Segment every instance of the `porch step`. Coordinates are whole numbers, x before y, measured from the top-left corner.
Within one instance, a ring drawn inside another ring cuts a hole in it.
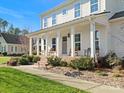
[[[39,61],[36,63],[34,65],[41,68],[46,68],[47,62],[47,57],[43,56],[42,55],[40,61]]]

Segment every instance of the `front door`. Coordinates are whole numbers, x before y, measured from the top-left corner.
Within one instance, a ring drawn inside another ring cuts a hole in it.
[[[62,37],[62,54],[67,54],[67,36],[63,36],[65,37]]]

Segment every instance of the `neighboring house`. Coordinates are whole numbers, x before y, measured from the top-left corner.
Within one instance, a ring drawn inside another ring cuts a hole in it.
[[[94,58],[95,54],[100,54],[98,55],[102,56],[106,55],[108,52],[112,51],[116,53],[119,57],[123,57],[124,55],[124,0],[66,0],[64,3],[46,12],[41,15],[41,21],[42,23],[41,30],[31,33],[28,35],[30,39],[30,55],[32,55],[32,39],[37,39],[36,44],[35,42],[37,53],[37,55],[41,54],[44,55],[69,56],[73,56],[71,57],[77,56],[81,56],[88,55]]]
[[[29,48],[28,50],[29,46],[29,39],[25,36],[19,36],[11,34],[5,33],[0,33],[0,51],[1,53],[6,52],[7,52],[8,55],[15,54],[21,54],[28,53],[28,52]]]

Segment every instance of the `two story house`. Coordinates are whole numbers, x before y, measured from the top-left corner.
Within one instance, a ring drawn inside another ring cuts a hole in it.
[[[29,51],[31,56],[32,54],[32,41],[34,37],[36,40],[36,47],[37,55],[44,55],[49,56],[47,55],[66,56],[73,56],[71,57],[78,56],[85,56],[87,55],[94,58],[95,54],[100,54],[98,55],[102,56],[106,55],[108,52],[112,51],[116,53],[119,57],[123,57],[124,55],[124,0],[66,0],[66,1],[52,9],[47,11],[42,14],[41,15],[41,30],[31,33],[28,35],[30,39],[30,46]]]

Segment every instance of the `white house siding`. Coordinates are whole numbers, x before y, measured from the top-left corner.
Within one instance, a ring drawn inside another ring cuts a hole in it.
[[[6,52],[8,49],[6,41],[2,38],[4,37],[0,37],[0,43],[1,41],[0,48],[0,52]],[[4,49],[6,46],[6,51],[4,51]]]
[[[20,54],[27,53],[24,51],[27,51],[25,46],[17,44],[8,44],[8,48],[7,53],[10,54]],[[17,46],[17,52],[15,49]],[[13,46],[13,50],[12,52],[12,48]]]
[[[112,17],[115,13],[120,11],[124,11],[124,0],[106,0],[106,11],[111,11],[109,12],[111,13],[107,14],[108,18]]]
[[[74,7],[76,3],[80,3],[81,4],[80,8],[81,6],[81,16],[79,17],[83,17],[88,16],[91,14],[90,4],[90,0],[75,0],[75,3],[71,3],[68,5],[60,9],[58,9],[51,13],[47,15],[41,17],[42,21],[43,20],[45,19],[43,18],[47,18],[48,22],[48,26],[46,27],[51,27],[52,25],[52,15],[55,14],[56,14],[57,20],[57,24],[56,25],[71,21],[77,18],[74,17]],[[103,11],[106,10],[105,7],[105,0],[98,0],[99,2],[99,10],[96,12],[95,13],[105,12]],[[62,12],[64,9],[67,9],[67,14],[63,15]],[[42,23],[43,27],[42,27],[44,30],[44,24],[43,26],[44,21]]]
[[[111,40],[112,42],[111,45],[112,43],[111,48],[113,52],[114,50],[115,54],[116,52],[119,57],[123,57],[124,55],[124,20],[122,21],[117,21],[113,23],[111,23],[111,30],[112,34],[111,38],[113,40]]]

